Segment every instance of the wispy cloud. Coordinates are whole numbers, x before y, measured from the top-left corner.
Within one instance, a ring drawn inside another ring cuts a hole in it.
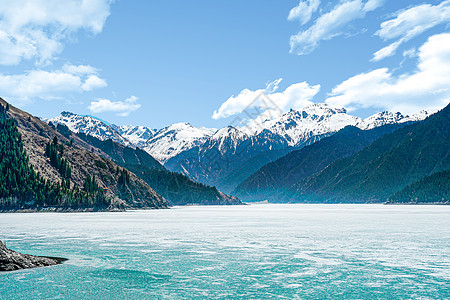
[[[90,69],[95,70],[89,66],[79,66],[67,65],[66,71],[60,70],[53,71],[35,70],[29,70],[22,74],[10,75],[0,74],[0,95],[18,105],[23,105],[36,98],[45,99],[59,99],[68,93],[78,93],[95,89],[107,86],[106,81],[94,74],[86,72]],[[76,69],[81,67],[85,69],[85,73],[68,72],[69,69]]]
[[[311,100],[320,91],[320,85],[311,86],[306,82],[302,82],[290,85],[282,92],[276,92],[282,79],[281,78],[267,84],[265,89],[260,89],[254,90],[244,89],[236,96],[232,96],[223,103],[218,110],[214,111],[212,118],[217,119],[224,118],[242,113],[243,112],[254,108],[261,110],[261,114],[265,116],[271,115],[271,113],[284,112],[288,111],[290,108],[297,109],[312,104]],[[270,100],[272,101],[261,103],[258,99],[262,93],[269,94]]]
[[[0,64],[7,65],[17,65],[23,60],[33,60],[40,65],[50,64],[55,55],[61,52],[64,47],[63,42],[71,38],[73,34],[80,30],[84,30],[95,35],[102,31],[105,21],[110,13],[109,9],[111,0],[92,0],[88,1],[72,0],[61,1],[57,0],[0,0]]]
[[[418,56],[417,71],[411,74],[394,75],[392,71],[387,68],[381,68],[367,73],[363,73],[350,78],[340,84],[334,88],[326,102],[332,105],[352,109],[373,107],[408,113],[414,112],[424,108],[433,109],[441,108],[450,102],[450,33],[445,33],[432,36],[419,48],[416,55]]]
[[[346,33],[347,26],[354,20],[364,18],[368,12],[372,11],[381,6],[382,6],[385,0],[370,0],[366,1],[358,0],[353,0],[339,3],[330,11],[318,17],[312,26],[305,30],[299,32],[299,33],[290,37],[290,53],[301,55],[309,54],[315,50],[323,40],[328,40]],[[299,16],[303,16],[301,20],[306,20],[310,14],[308,13],[304,16],[298,13]],[[297,12],[292,14],[296,16]],[[307,4],[303,4],[305,7]]]
[[[130,113],[139,109],[142,105],[137,103],[138,97],[132,96],[123,101],[113,101],[106,99],[99,99],[96,101],[91,102],[88,108],[91,112],[95,113],[112,112],[116,113],[119,116],[129,116]]]
[[[398,40],[374,53],[373,61],[379,61],[395,54],[400,45],[404,43],[432,28],[440,24],[450,22],[450,1],[442,1],[439,5],[423,4],[398,12],[395,18],[389,20],[381,23],[380,28],[375,34],[384,40],[389,40],[396,39]]]
[[[300,1],[298,5],[290,10],[290,12],[288,16],[288,20],[290,21],[297,20],[303,25],[310,21],[314,12],[318,10],[320,4],[320,0],[307,0],[305,1]]]

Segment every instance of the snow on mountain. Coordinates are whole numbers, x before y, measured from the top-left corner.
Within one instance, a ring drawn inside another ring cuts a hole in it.
[[[337,131],[348,125],[355,125],[363,120],[358,117],[349,115],[345,109],[332,108],[326,104],[314,104],[299,110],[292,110],[274,119],[265,121],[260,124],[252,125],[249,129],[257,134],[264,130],[268,130],[285,138],[290,146],[294,146],[314,136],[318,136]]]
[[[188,123],[176,123],[157,131],[147,142],[143,149],[156,159],[162,163],[175,156],[183,151],[188,150],[203,143],[208,138],[212,136],[216,130],[202,127],[195,127]]]
[[[113,139],[112,140],[127,146],[132,145],[127,139],[123,137],[115,130],[110,126],[103,121],[90,116],[84,116],[65,111],[60,114],[60,116],[44,120],[48,123],[59,124],[65,125],[72,131],[78,133],[84,133],[87,135],[93,136],[101,140]]]
[[[365,119],[350,115],[344,108],[335,108],[323,103],[308,106],[300,110],[292,110],[282,115],[270,120],[240,128],[228,126],[218,130],[201,127],[195,127],[188,123],[176,123],[159,130],[151,129],[144,126],[135,126],[129,125],[119,126],[105,122],[90,116],[83,116],[63,111],[60,116],[45,121],[65,125],[75,132],[81,132],[104,140],[111,139],[124,145],[140,147],[146,151],[156,159],[163,164],[172,158],[183,152],[198,146],[204,150],[214,147],[221,153],[233,153],[238,147],[242,148],[242,143],[263,151],[285,147],[301,147],[340,130],[345,126],[352,125],[365,130],[388,124],[423,120],[434,112],[422,111],[410,116],[386,111],[375,114]]]
[[[228,126],[223,128],[216,131],[210,138],[210,140],[216,142],[214,143],[218,145],[218,149],[221,153],[225,148],[230,149],[236,149],[237,145],[241,142],[249,137],[245,132],[236,127]]]
[[[142,148],[146,146],[148,140],[154,136],[157,130],[142,126],[125,125],[119,126],[112,124],[111,127],[117,131],[120,135],[126,139],[131,143],[136,146]]]
[[[425,111],[421,111],[410,116],[408,115],[403,115],[402,113],[398,112],[395,113],[387,111],[383,111],[370,116],[359,123],[357,125],[360,129],[367,130],[384,125],[389,124],[420,121],[423,120],[427,117],[434,113],[434,112]]]

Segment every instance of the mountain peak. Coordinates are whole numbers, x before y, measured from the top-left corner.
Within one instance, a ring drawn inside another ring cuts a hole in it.
[[[334,108],[325,103],[316,103],[297,110],[292,110],[280,116],[253,126],[249,129],[257,135],[266,129],[285,138],[290,146],[294,146],[304,141],[313,136],[318,136],[337,131],[348,125],[355,125],[361,121],[361,119],[347,114],[347,110],[343,108]]]
[[[347,110],[344,108],[338,108],[328,105],[330,104],[324,103],[314,103],[299,110],[299,111],[303,111],[311,113],[321,114],[325,113],[330,114],[347,113]]]
[[[67,111],[63,111],[59,116],[45,120],[49,123],[57,124],[61,124],[66,126],[72,131],[76,133],[82,133],[93,136],[101,140],[105,140],[110,139],[119,143],[127,146],[131,144],[128,140],[123,137],[114,129],[105,122],[94,117],[90,116],[84,116],[73,113]]]

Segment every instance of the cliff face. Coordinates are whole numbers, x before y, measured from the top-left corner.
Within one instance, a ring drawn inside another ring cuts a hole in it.
[[[168,208],[168,202],[141,179],[104,157],[109,157],[100,150],[86,143],[75,135],[65,136],[44,122],[19,109],[12,106],[0,98],[0,103],[6,110],[7,118],[16,120],[19,132],[22,136],[23,147],[27,154],[31,166],[40,176],[54,184],[61,184],[63,178],[58,170],[51,164],[50,160],[45,154],[46,144],[56,137],[64,150],[61,155],[67,162],[71,169],[70,187],[78,186],[81,190],[88,176],[95,177],[95,182],[99,189],[103,189],[109,203],[109,208]],[[127,175],[127,181],[119,182],[120,178],[125,172]]]

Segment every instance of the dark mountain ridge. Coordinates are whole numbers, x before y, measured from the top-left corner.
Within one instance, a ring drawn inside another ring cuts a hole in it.
[[[382,136],[366,148],[350,157],[336,161],[317,173],[295,184],[286,195],[291,201],[326,202],[385,202],[393,194],[399,191],[408,185],[434,173],[450,169],[450,104],[442,110],[422,121],[402,128],[392,133]]]
[[[351,156],[370,144],[382,135],[392,132],[407,125],[409,123],[402,123],[400,124],[391,124],[382,126],[369,130],[362,130],[353,126],[348,126],[342,129],[332,136],[326,137],[318,141],[299,150],[295,150],[271,163],[265,165],[241,183],[232,193],[246,201],[283,201],[282,195],[286,188],[307,177],[321,170],[336,160]]]

